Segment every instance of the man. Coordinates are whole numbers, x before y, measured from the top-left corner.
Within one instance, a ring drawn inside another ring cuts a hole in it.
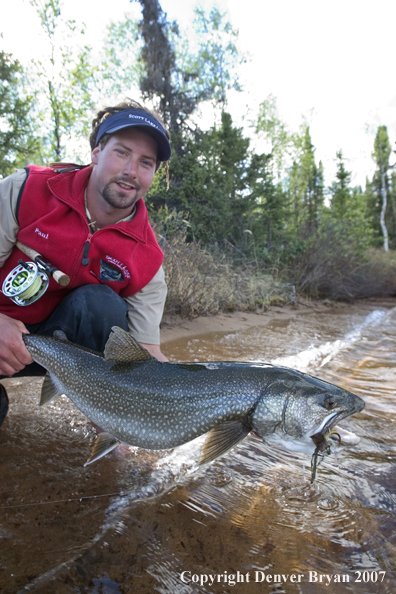
[[[70,277],[70,283],[65,289],[51,279],[47,290],[35,303],[21,307],[0,292],[0,377],[19,375],[41,375],[46,371],[33,362],[22,340],[22,333],[52,334],[56,330],[63,330],[70,341],[102,352],[112,326],[117,325],[129,331],[154,357],[167,361],[160,349],[159,330],[166,294],[166,288],[162,266],[163,256],[149,223],[143,197],[148,190],[161,163],[169,160],[171,153],[169,135],[157,116],[131,99],[100,111],[92,122],[91,145],[91,165],[85,167],[57,165],[49,168],[30,166],[0,181],[0,289],[8,274],[18,265],[18,259],[27,259],[15,245],[17,240],[36,250],[47,261]],[[1,385],[0,414],[4,419],[5,391]]]

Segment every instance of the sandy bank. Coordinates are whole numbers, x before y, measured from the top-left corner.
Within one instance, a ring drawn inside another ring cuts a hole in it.
[[[276,319],[287,319],[297,315],[305,315],[314,312],[328,311],[331,309],[339,309],[348,307],[347,303],[338,303],[323,301],[321,302],[302,302],[293,307],[292,305],[278,306],[269,307],[267,311],[261,313],[241,312],[225,313],[212,316],[200,317],[190,320],[175,316],[165,315],[161,326],[161,344],[171,341],[176,340],[190,336],[195,336],[212,332],[234,332],[257,326],[264,326]],[[372,307],[373,303],[370,304],[370,300],[366,300],[368,307]]]
[[[342,302],[335,302],[327,300],[321,301],[307,301],[301,300],[297,305],[271,306],[263,313],[240,312],[224,313],[211,316],[200,317],[190,320],[176,316],[164,315],[161,327],[161,344],[191,336],[196,336],[212,332],[234,332],[257,326],[264,326],[277,319],[286,320],[294,316],[325,312],[340,311],[350,307],[350,303]],[[357,301],[360,311],[366,310],[368,314],[374,309],[390,309],[396,306],[396,298],[370,298]]]

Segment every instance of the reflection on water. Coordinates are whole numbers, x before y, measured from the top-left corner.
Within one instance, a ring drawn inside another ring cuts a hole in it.
[[[330,592],[393,593],[396,582],[396,417],[395,412],[396,360],[396,310],[390,302],[370,306],[366,304],[320,314],[314,313],[233,334],[218,333],[167,344],[165,351],[174,360],[260,360],[297,368],[337,384],[363,397],[367,406],[362,413],[340,423],[360,436],[360,445],[341,449],[321,462],[315,484],[310,483],[310,456],[286,451],[270,440],[265,443],[251,435],[228,455],[204,468],[196,468],[202,438],[169,452],[146,452],[133,448],[83,469],[93,435],[82,417],[66,399],[37,412],[32,405],[38,380],[15,388],[12,415],[0,433],[1,469],[5,482],[0,489],[0,541],[2,549],[0,580],[4,585],[1,593],[32,592],[43,594],[152,593],[262,592],[296,594]],[[42,506],[12,507],[41,501]]]

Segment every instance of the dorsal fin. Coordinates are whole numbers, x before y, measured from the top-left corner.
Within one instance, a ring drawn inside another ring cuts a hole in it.
[[[97,460],[105,455],[111,451],[119,445],[120,441],[110,434],[108,433],[104,432],[98,434],[96,442],[92,451],[90,457],[84,465],[86,466]]]
[[[238,420],[239,421],[228,421],[217,426],[210,431],[202,448],[201,455],[199,462],[200,465],[211,461],[222,455],[246,437],[251,430],[251,427],[246,424],[246,422]]]
[[[125,331],[119,327],[113,326],[110,336],[105,346],[104,355],[105,360],[108,361],[118,363],[127,363],[156,359],[149,352],[136,341],[130,333]]]

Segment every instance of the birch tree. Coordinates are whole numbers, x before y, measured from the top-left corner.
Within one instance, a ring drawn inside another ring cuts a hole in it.
[[[388,198],[388,186],[389,184],[388,173],[390,165],[389,163],[389,159],[391,152],[391,147],[386,126],[379,126],[377,132],[374,144],[374,151],[372,156],[376,163],[378,168],[377,172],[380,182],[381,210],[380,213],[380,225],[383,237],[383,247],[385,252],[389,252],[389,241],[388,230],[386,221],[386,217]]]
[[[30,0],[31,5],[35,8],[40,19],[42,28],[48,43],[48,53],[40,60],[32,63],[32,77],[31,84],[36,90],[40,90],[41,103],[38,108],[38,117],[42,122],[44,133],[44,143],[45,149],[42,156],[42,161],[51,160],[59,161],[65,157],[65,146],[67,141],[73,138],[75,142],[80,135],[88,136],[90,117],[94,106],[92,100],[93,69],[90,65],[90,48],[85,45],[76,48],[75,39],[84,34],[84,30],[77,27],[75,21],[62,19],[62,6],[60,0]]]

